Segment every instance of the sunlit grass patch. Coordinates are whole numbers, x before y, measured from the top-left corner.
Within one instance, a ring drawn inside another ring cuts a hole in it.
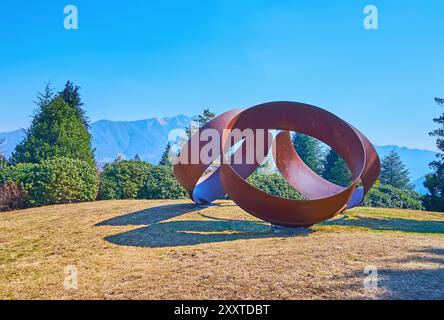
[[[444,295],[444,288],[435,289],[434,284],[444,282],[443,261],[444,247],[442,238],[444,221],[442,213],[434,213],[393,209],[356,208],[294,236],[281,237],[273,234],[270,224],[259,220],[243,211],[231,201],[219,201],[209,206],[197,206],[190,201],[163,201],[126,200],[122,201],[104,201],[44,207],[0,214],[0,299],[35,299],[40,298],[63,299],[267,299],[407,298],[432,298]],[[369,264],[377,266],[383,279],[381,288],[375,296],[362,288],[363,270]],[[64,290],[64,267],[72,265],[78,269],[79,290]],[[395,279],[409,279],[410,275],[416,277],[415,287]]]

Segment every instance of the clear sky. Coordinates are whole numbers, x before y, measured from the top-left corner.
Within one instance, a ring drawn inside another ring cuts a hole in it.
[[[182,114],[195,115],[207,106],[219,113],[234,107],[248,107],[258,103],[276,100],[289,100],[310,103],[326,108],[358,127],[377,145],[390,144],[435,150],[434,141],[426,133],[435,127],[431,119],[443,111],[433,101],[434,96],[444,96],[444,0],[367,0],[339,0],[335,1],[315,0],[232,0],[140,1],[42,0],[38,1],[8,0],[0,4],[0,132],[28,126],[36,93],[50,80],[59,90],[68,78],[81,86],[86,109],[90,119],[131,120]],[[379,17],[379,30],[367,30],[363,27],[364,7],[369,4],[377,5]],[[64,5],[73,4],[78,8],[79,30],[64,30]]]

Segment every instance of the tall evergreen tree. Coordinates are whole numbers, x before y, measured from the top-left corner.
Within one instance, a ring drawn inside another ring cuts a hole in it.
[[[405,166],[401,159],[399,154],[393,149],[381,162],[381,175],[380,177],[381,185],[390,185],[396,188],[405,189],[413,189],[409,176],[409,170]]]
[[[37,100],[33,102],[40,108],[36,110],[37,112],[49,105],[52,100],[53,100],[54,96],[54,92],[51,86],[50,82],[48,82],[45,87],[44,91],[42,92],[38,92],[37,96]]]
[[[333,183],[343,186],[348,186],[352,181],[352,176],[350,171],[345,161],[339,155],[334,149],[330,149],[325,158],[324,162],[324,166],[322,176],[325,179]]]
[[[39,94],[37,104],[39,108],[36,111],[33,119],[29,128],[26,132],[25,138],[16,148],[11,158],[11,162],[15,164],[23,162],[28,163],[38,163],[49,158],[60,157],[64,157],[78,159],[85,161],[95,166],[94,153],[91,147],[91,137],[83,120],[79,115],[79,110],[68,104],[60,93],[57,97],[52,97],[52,92],[48,84],[44,93]]]
[[[429,136],[436,137],[436,144],[438,148],[442,153],[437,154],[437,160],[430,163],[430,167],[433,171],[433,173],[427,175],[424,185],[429,191],[429,195],[426,196],[424,200],[427,209],[431,210],[440,211],[444,211],[444,113],[438,118],[432,120],[439,125],[438,129],[431,131]],[[436,103],[441,106],[444,105],[444,99],[440,98],[435,98]]]
[[[70,106],[75,109],[77,115],[82,121],[82,122],[86,128],[89,128],[89,121],[83,108],[84,103],[81,101],[80,88],[79,86],[75,85],[70,81],[68,80],[65,85],[64,89],[58,93],[58,96],[62,97],[65,102]]]
[[[305,163],[316,173],[321,174],[323,167],[322,163],[323,153],[319,140],[307,135],[298,133],[293,136],[292,140],[294,147],[298,154]]]
[[[142,161],[142,160],[138,154],[137,153],[134,157],[134,161]]]
[[[163,154],[159,162],[159,165],[166,166],[171,166],[172,164],[169,158],[169,153],[171,146],[170,142],[168,142]]]

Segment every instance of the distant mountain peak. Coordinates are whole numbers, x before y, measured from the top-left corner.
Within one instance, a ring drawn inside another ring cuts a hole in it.
[[[398,151],[401,150],[418,151],[423,151],[437,153],[437,151],[426,149],[417,148],[413,148],[405,146],[389,145],[382,145],[384,146],[379,146],[379,148],[390,149],[394,149]]]
[[[168,123],[168,119],[166,118],[156,118],[156,119],[159,123],[161,125],[166,125]]]

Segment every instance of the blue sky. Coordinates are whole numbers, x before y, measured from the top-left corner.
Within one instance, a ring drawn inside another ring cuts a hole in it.
[[[444,96],[444,0],[339,1],[312,0],[264,1],[259,0],[115,1],[58,0],[33,1],[2,1],[0,8],[0,111],[0,132],[28,126],[36,93],[49,81],[59,89],[68,78],[81,86],[86,109],[90,119],[131,120],[180,114],[195,115],[207,106],[219,113],[234,107],[247,107],[272,100],[290,100],[314,104],[330,110],[356,126],[377,145],[390,144],[435,150],[434,141],[426,133],[435,127],[431,119],[443,111],[433,101],[434,96]],[[63,8],[69,4],[75,4],[79,11],[79,30],[65,30]],[[365,30],[363,8],[368,4],[376,5],[379,11],[379,30]]]

